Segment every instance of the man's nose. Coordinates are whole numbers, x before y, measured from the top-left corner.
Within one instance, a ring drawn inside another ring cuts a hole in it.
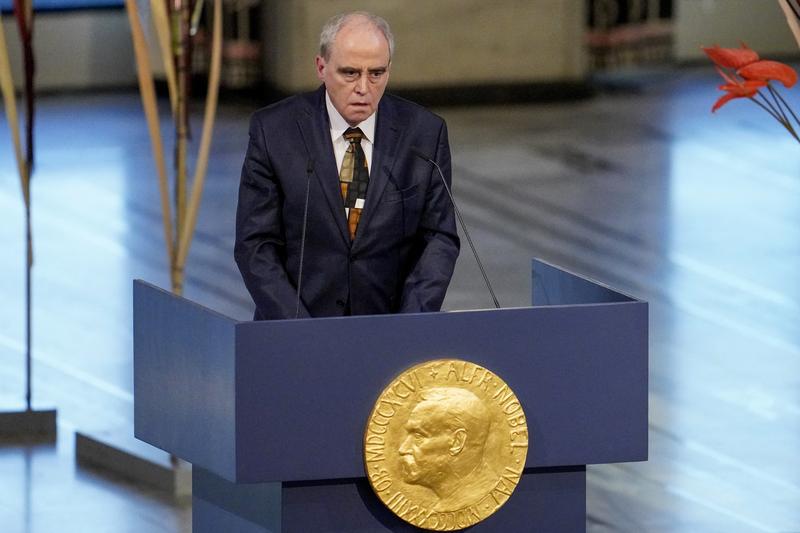
[[[362,95],[366,93],[367,91],[367,80],[365,75],[361,75],[356,82],[356,87],[355,89],[358,94]]]
[[[408,443],[409,437],[406,437],[399,448],[399,454],[402,455],[406,455],[410,454],[410,451],[408,447]]]

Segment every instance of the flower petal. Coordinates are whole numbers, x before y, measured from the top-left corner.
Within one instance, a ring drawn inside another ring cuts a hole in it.
[[[762,60],[750,64],[737,70],[737,74],[748,80],[760,80],[769,81],[773,80],[778,81],[783,84],[786,88],[790,88],[795,85],[798,80],[798,74],[793,68],[783,63],[775,61]]]
[[[734,79],[733,83],[726,84],[719,86],[719,89],[727,92],[719,98],[712,108],[712,112],[714,112],[732,99],[741,98],[750,98],[756,95],[761,87],[766,86],[768,82],[761,80],[747,80],[743,82]]]
[[[721,90],[740,96],[744,96],[748,97],[756,94],[760,88],[767,85],[767,81],[757,80],[748,80],[743,83],[739,82],[732,84],[725,84],[718,87]]]
[[[741,83],[741,81],[729,75],[723,70],[718,66],[715,67],[715,68],[722,78],[729,84],[736,84]]]
[[[738,98],[744,97],[740,95],[736,95],[732,93],[728,92],[719,98],[716,102],[712,108],[712,113],[716,111],[729,101]]]
[[[703,47],[702,49],[711,60],[716,64],[723,67],[738,69],[755,62],[759,60],[758,54],[743,43],[741,48],[722,48],[717,45],[710,47]]]

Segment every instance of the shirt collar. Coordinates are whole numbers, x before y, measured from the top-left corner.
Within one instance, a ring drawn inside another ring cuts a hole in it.
[[[332,138],[338,140],[350,126],[334,106],[326,89],[325,95],[327,111],[330,123]],[[367,140],[374,145],[374,137],[377,113],[374,113],[366,119],[354,127],[359,127]]]

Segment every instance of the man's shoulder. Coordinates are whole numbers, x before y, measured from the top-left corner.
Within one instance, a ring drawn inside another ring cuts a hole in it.
[[[395,112],[402,116],[410,116],[427,121],[438,122],[444,122],[443,118],[425,107],[417,103],[407,99],[387,92],[383,97],[387,104],[391,106]]]
[[[386,116],[390,117],[390,120],[411,131],[424,132],[428,132],[436,134],[446,128],[446,124],[443,118],[419,104],[399,96],[386,93],[383,97],[381,104],[385,104],[388,112]],[[379,111],[379,121],[380,119],[380,109]]]
[[[261,108],[254,112],[252,116],[253,119],[261,122],[270,122],[295,119],[303,114],[311,114],[318,107],[320,99],[320,90],[304,93],[290,96]]]

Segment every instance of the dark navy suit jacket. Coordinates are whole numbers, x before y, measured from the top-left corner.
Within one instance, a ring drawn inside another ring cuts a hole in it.
[[[349,237],[332,144],[323,86],[315,92],[294,96],[255,112],[250,121],[250,140],[242,170],[236,221],[235,257],[245,283],[256,304],[255,319],[294,318],[306,185],[310,184],[310,191],[301,292],[300,317],[439,311],[460,249],[451,203],[433,165],[412,154],[412,147],[437,161],[450,185],[451,165],[447,129],[443,120],[420,106],[385,93],[379,104],[367,197],[354,241]]]

